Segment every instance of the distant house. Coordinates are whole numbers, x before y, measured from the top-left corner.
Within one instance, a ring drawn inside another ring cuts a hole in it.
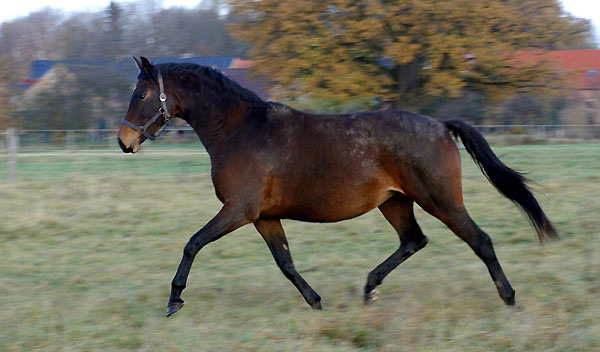
[[[119,60],[37,60],[32,62],[29,77],[21,80],[19,85],[22,89],[19,110],[26,110],[31,103],[44,92],[48,92],[55,88],[59,83],[72,82],[79,78],[86,77],[88,81],[94,82],[99,80],[108,75],[119,78],[134,85],[139,71],[131,57]],[[157,64],[170,62],[179,63],[187,62],[215,68],[219,70],[242,86],[251,90],[264,99],[268,99],[267,80],[251,77],[249,70],[253,62],[249,60],[244,60],[234,57],[172,57],[170,58],[148,58],[152,63]],[[110,106],[115,111],[125,110],[129,98],[113,95],[110,99],[104,99],[94,98],[94,110],[98,115],[94,120],[106,118],[101,115],[106,114],[106,107]],[[114,127],[115,121],[108,124]]]
[[[63,66],[67,68],[85,68],[89,69],[100,68],[108,69],[113,72],[123,74],[135,79],[139,71],[130,57],[119,60],[36,60],[32,62],[31,67],[30,74],[28,78],[21,80],[21,87],[26,90],[49,77],[43,77],[54,68],[58,66]],[[210,67],[221,70],[227,69],[248,70],[253,63],[251,60],[245,60],[234,57],[171,57],[169,58],[149,58],[151,62],[157,64],[170,62],[177,63],[187,62]],[[260,95],[265,92],[255,92]],[[246,77],[246,75],[239,75],[239,77]],[[237,83],[244,85],[242,81]],[[252,83],[250,79],[248,83]]]
[[[37,67],[37,71],[43,71],[43,73],[34,71],[32,66],[32,75],[27,79],[21,81],[23,90],[22,97],[20,104],[23,109],[38,96],[43,93],[54,88],[59,80],[73,80],[75,75],[74,73],[70,72],[68,68],[62,64],[55,64],[43,70]]]
[[[561,122],[564,124],[600,124],[600,50],[558,50],[556,51],[545,51],[523,52],[519,53],[519,59],[527,61],[547,60],[555,65],[558,71],[566,73],[567,77],[566,88],[571,90],[568,104],[561,113]]]

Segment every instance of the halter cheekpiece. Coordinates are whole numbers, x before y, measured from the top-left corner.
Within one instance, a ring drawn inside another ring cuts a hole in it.
[[[170,123],[172,117],[168,110],[166,102],[167,101],[167,97],[164,91],[164,87],[161,73],[159,70],[158,74],[158,78],[160,93],[159,98],[161,105],[158,110],[156,114],[147,122],[143,126],[139,126],[132,123],[123,118],[122,123],[123,124],[135,130],[148,139],[154,140],[161,136]],[[165,122],[162,129],[158,135],[151,135],[146,132],[147,128],[155,122],[161,116],[164,118]]]

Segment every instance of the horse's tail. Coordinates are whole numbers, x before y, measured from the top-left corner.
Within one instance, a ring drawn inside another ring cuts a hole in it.
[[[459,137],[467,151],[487,178],[497,189],[502,194],[521,207],[528,216],[537,233],[541,243],[547,237],[556,237],[557,233],[551,222],[547,217],[527,185],[528,180],[523,174],[516,171],[503,164],[500,159],[496,156],[483,136],[474,128],[466,123],[459,120],[448,120],[444,122],[446,126],[455,137]]]

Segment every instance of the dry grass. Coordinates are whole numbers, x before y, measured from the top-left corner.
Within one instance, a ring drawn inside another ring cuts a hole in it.
[[[265,245],[251,226],[247,226],[206,247],[197,257],[184,296],[186,307],[168,320],[164,315],[171,281],[186,240],[220,208],[209,180],[207,158],[198,156],[168,157],[154,155],[31,157],[20,159],[20,182],[0,184],[0,351],[46,350],[247,351],[600,351],[600,216],[600,145],[497,148],[509,165],[527,171],[543,187],[540,199],[561,233],[561,239],[539,247],[526,220],[512,204],[497,194],[467,157],[463,157],[465,200],[473,218],[492,236],[500,260],[517,293],[517,307],[506,307],[500,300],[484,266],[466,246],[435,219],[419,210],[417,219],[430,240],[429,246],[394,271],[381,286],[381,299],[373,306],[363,307],[361,293],[368,272],[397,248],[397,238],[376,210],[355,220],[332,224],[312,224],[284,221],[297,267],[323,298],[324,312],[313,312],[279,271]]]

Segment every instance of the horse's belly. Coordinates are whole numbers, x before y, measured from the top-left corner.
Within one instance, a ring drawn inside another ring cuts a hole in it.
[[[353,218],[361,215],[373,209],[394,195],[394,189],[388,188],[380,188],[368,190],[352,189],[347,187],[311,190],[303,192],[302,196],[295,201],[283,201],[280,205],[271,207],[261,212],[261,217],[270,218],[281,218],[312,222],[334,222]]]

